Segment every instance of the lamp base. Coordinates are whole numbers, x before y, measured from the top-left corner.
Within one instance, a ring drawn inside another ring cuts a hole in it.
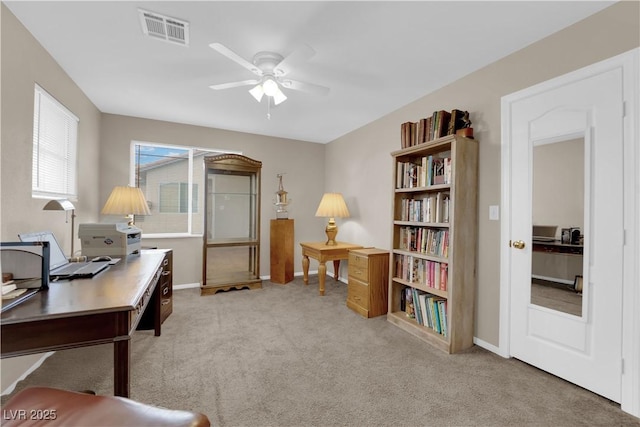
[[[331,218],[326,228],[325,227],[325,232],[327,236],[327,240],[326,245],[333,246],[337,244],[335,240],[336,237],[338,232],[338,228],[333,218]]]

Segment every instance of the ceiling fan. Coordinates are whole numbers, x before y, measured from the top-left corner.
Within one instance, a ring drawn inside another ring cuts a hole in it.
[[[208,46],[255,74],[258,77],[254,79],[211,85],[210,89],[219,90],[254,85],[249,92],[259,103],[266,94],[269,106],[273,100],[274,105],[278,105],[287,99],[281,88],[301,91],[316,95],[325,95],[329,93],[329,88],[322,86],[290,79],[286,76],[298,65],[308,60],[315,55],[315,51],[307,45],[302,45],[286,57],[274,52],[259,52],[254,55],[251,63],[220,43],[212,43]]]

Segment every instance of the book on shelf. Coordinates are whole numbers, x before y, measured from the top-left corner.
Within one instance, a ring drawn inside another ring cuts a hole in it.
[[[451,113],[448,126],[447,135],[452,135],[456,134],[456,131],[463,128],[467,126],[466,119],[467,121],[469,112],[457,109],[453,109]]]
[[[414,319],[417,324],[426,327],[443,336],[448,338],[447,306],[447,302],[446,298],[439,297],[429,293],[421,291],[415,288],[407,287],[403,287],[401,294],[401,299],[405,301],[405,309],[403,310],[408,318]]]
[[[419,227],[406,226],[400,227],[399,234],[398,249],[444,258],[448,257],[449,235],[449,230],[445,229],[438,229]]]
[[[396,167],[396,188],[410,188],[427,187],[435,185],[451,184],[452,170],[451,153],[448,151],[435,155],[431,155],[419,157],[411,161],[397,162]]]
[[[426,287],[443,291],[447,291],[448,281],[448,263],[429,260],[410,255],[396,254],[394,261],[395,269],[394,273],[396,277],[409,283],[422,285]]]
[[[440,332],[443,336],[448,337],[447,319],[446,308],[447,301],[443,299],[436,300],[439,314],[440,328]]]
[[[408,288],[404,288],[405,298],[405,312],[407,317],[410,318],[415,318],[414,304],[413,299],[413,295],[411,291],[411,288],[407,287]]]
[[[430,115],[420,119],[416,122],[408,121],[401,124],[401,148],[407,148],[434,140],[449,135],[454,135],[458,130],[468,126],[469,114],[466,110],[454,109],[452,111],[440,110],[435,111]]]

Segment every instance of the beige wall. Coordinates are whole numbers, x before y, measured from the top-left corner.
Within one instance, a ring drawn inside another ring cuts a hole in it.
[[[129,177],[129,153],[131,140],[215,149],[241,151],[246,156],[262,162],[261,177],[262,181],[260,274],[264,276],[270,275],[269,240],[269,229],[270,219],[275,219],[275,210],[273,204],[278,186],[277,174],[284,173],[284,187],[292,201],[289,210],[290,218],[295,219],[295,245],[302,241],[317,240],[324,238],[324,220],[313,216],[324,191],[324,145],[313,143],[241,133],[209,128],[107,114],[102,115],[100,152],[101,163],[100,186],[100,203],[105,202],[114,185],[127,185]],[[202,239],[191,238],[145,239],[142,244],[174,249],[174,284],[197,283],[201,282],[202,260]],[[296,271],[301,271],[301,253],[296,249],[294,263]]]
[[[78,141],[79,175],[78,201],[74,201],[79,222],[92,222],[97,220],[99,175],[95,172],[99,169],[98,149],[100,120],[100,113],[76,85],[21,24],[3,3],[1,9],[1,111],[0,176],[1,182],[0,237],[3,241],[16,241],[18,232],[49,230],[54,232],[65,252],[70,253],[71,226],[65,220],[65,212],[41,211],[46,201],[31,198],[31,176],[34,84],[37,83],[68,108],[79,118]],[[3,390],[13,382],[27,368],[43,355],[1,360],[1,385]],[[80,248],[77,239],[75,247]]]
[[[580,22],[465,77],[327,145],[325,185],[328,190],[344,192],[351,205],[357,205],[358,217],[352,219],[358,223],[346,224],[340,231],[341,239],[390,248],[391,214],[390,210],[392,178],[390,152],[400,148],[400,123],[407,121],[415,121],[441,109],[450,110],[456,108],[470,111],[475,134],[480,146],[479,169],[479,243],[477,273],[476,337],[491,345],[498,346],[499,320],[500,222],[488,220],[489,205],[500,205],[501,134],[500,109],[501,97],[508,94],[627,51],[640,45],[639,2],[620,2]]]

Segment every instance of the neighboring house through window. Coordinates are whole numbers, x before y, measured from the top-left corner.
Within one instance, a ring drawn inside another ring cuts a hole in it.
[[[143,234],[148,237],[155,235],[203,235],[205,209],[199,205],[204,198],[204,156],[230,152],[222,150],[216,150],[133,141],[131,147],[131,184],[141,188],[148,202],[152,216],[136,216],[136,224],[143,230]]]
[[[32,196],[41,198],[77,200],[77,136],[79,119],[69,110],[38,85],[36,83],[34,101],[33,149],[32,162]]]

